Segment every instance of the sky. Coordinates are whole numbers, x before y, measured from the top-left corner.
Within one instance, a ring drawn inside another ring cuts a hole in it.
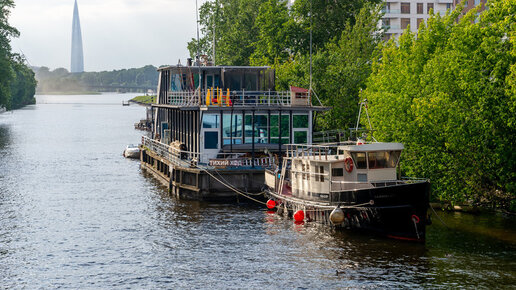
[[[184,65],[188,56],[187,42],[196,37],[196,0],[78,0],[83,42],[85,71],[99,71],[140,67],[150,64],[156,66],[168,64],[177,64],[179,58]],[[32,66],[46,66],[52,69],[63,67],[70,70],[72,24],[74,0],[15,0],[16,7],[11,11],[10,24],[20,30],[20,37],[11,41],[13,51],[24,54]],[[206,0],[199,0],[199,6]]]

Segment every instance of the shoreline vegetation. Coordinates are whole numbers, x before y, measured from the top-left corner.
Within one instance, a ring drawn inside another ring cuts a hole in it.
[[[296,0],[290,7],[282,0],[209,0],[201,5],[200,12],[201,39],[192,39],[188,44],[191,58],[195,59],[198,47],[207,60],[219,64],[241,66],[249,65],[270,66],[276,70],[277,90],[285,90],[290,85],[307,88],[311,85],[324,105],[332,107],[332,111],[317,115],[316,131],[354,127],[360,101],[367,98],[371,120],[377,141],[398,142],[405,144],[404,158],[401,164],[402,175],[428,178],[432,181],[431,202],[447,202],[454,208],[464,204],[496,210],[516,212],[516,157],[514,145],[516,141],[516,63],[516,2],[509,0],[489,0],[483,12],[480,5],[469,11],[464,10],[465,0],[456,5],[456,9],[443,14],[430,11],[429,19],[421,23],[416,34],[407,29],[400,37],[385,41],[383,28],[378,25],[383,16],[381,1],[367,0],[334,3],[323,0]],[[213,41],[216,45],[215,60],[211,59]],[[310,39],[313,39],[313,52],[310,58]],[[314,60],[310,76],[310,59]],[[361,119],[362,127],[368,120]]]
[[[142,105],[149,105],[156,102],[156,95],[143,95],[141,96],[137,96],[130,100],[129,101],[129,102],[133,102]]]
[[[13,0],[5,0],[0,2],[0,107],[10,110],[21,108],[27,105],[35,104],[36,100],[34,99],[36,84],[37,84],[34,73],[28,65],[24,55],[13,53],[10,43],[11,39],[19,36],[19,31],[8,23],[8,19],[10,15],[10,11],[15,5]]]
[[[85,94],[97,92],[114,92],[125,93],[134,92],[147,93],[155,91],[157,86],[158,76],[157,68],[151,65],[149,65],[139,68],[123,69],[119,70],[96,72],[70,73],[66,68],[58,68],[51,71],[48,67],[33,67],[38,84],[36,91],[37,94],[54,94],[59,91],[63,94]]]

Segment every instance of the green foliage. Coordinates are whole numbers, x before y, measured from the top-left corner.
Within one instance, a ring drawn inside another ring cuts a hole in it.
[[[358,12],[353,26],[350,22],[342,32],[340,39],[335,39],[327,44],[324,50],[317,53],[314,64],[315,89],[325,104],[334,108],[319,119],[319,126],[326,129],[351,128],[357,117],[360,90],[365,89],[365,83],[371,72],[371,62],[376,47],[381,40],[381,35],[376,29],[381,16],[380,6],[367,5]]]
[[[344,30],[355,24],[355,20],[358,13],[364,5],[381,3],[383,1],[375,0],[335,1],[334,0],[296,0],[292,8],[292,15],[298,25],[300,32],[297,45],[302,54],[309,54],[310,28],[312,26],[312,39],[314,52],[318,52],[321,49],[326,49],[326,45],[331,41],[338,41]],[[312,11],[312,19],[310,19],[310,11]]]
[[[132,99],[130,100],[132,101],[145,104],[151,104],[156,102],[156,96],[154,95],[142,95],[144,96],[139,96],[135,97]]]
[[[8,20],[10,14],[10,10],[15,6],[13,0],[1,0],[0,3],[0,107],[4,107],[9,110],[19,108],[25,105],[34,103],[34,89],[36,85],[34,74],[26,64],[22,56],[11,53],[10,38],[19,36],[19,32],[13,27],[9,25]]]
[[[377,30],[377,24],[381,16],[380,6],[367,4],[358,12],[353,25],[349,20],[339,36],[330,41],[313,56],[313,88],[324,105],[332,107],[331,111],[319,116],[317,123],[317,129],[332,129],[349,128],[354,122],[358,113],[359,93],[361,89],[365,88],[365,83],[371,72],[371,61],[382,35]],[[304,87],[309,87],[310,83],[309,68],[309,55],[297,55],[296,57],[280,64],[275,64],[277,80],[276,84],[279,89],[287,89],[289,85]],[[318,104],[318,100],[314,100],[314,104]]]
[[[293,18],[289,16],[288,10],[286,6],[286,2],[282,0],[269,0],[261,4],[258,16],[255,21],[255,27],[258,31],[258,35],[257,39],[253,44],[254,51],[251,56],[251,64],[255,65],[272,64],[276,62],[282,63],[288,60],[290,55],[294,54],[293,49],[297,40],[299,35],[299,31]]]
[[[65,68],[59,68],[51,71],[46,67],[41,67],[36,69],[36,77],[38,81],[38,92],[43,93],[67,92],[71,93],[95,91],[112,91],[118,89],[142,91],[142,87],[151,88],[157,88],[158,76],[157,68],[151,65],[140,68],[126,69],[119,70],[98,72],[70,73]]]
[[[312,11],[313,43],[314,51],[324,50],[327,43],[332,40],[339,41],[343,30],[347,27],[354,24],[357,13],[366,3],[379,3],[379,0],[335,1],[325,0],[296,0],[291,9],[287,9],[287,0],[212,0],[204,3],[200,9],[200,21],[202,36],[199,48],[201,54],[213,59],[213,44],[216,43],[216,64],[227,65],[271,65],[287,61],[291,58],[308,55],[310,47],[310,11]],[[188,43],[191,58],[196,56],[198,47],[196,38]]]
[[[369,100],[371,117],[374,126],[378,131],[376,138],[383,141],[396,141],[404,143],[406,147],[402,168],[405,175],[431,178],[433,182],[433,196],[441,200],[460,201],[467,200],[482,203],[492,202],[507,207],[510,197],[514,198],[516,182],[516,154],[514,148],[516,142],[514,76],[514,65],[516,58],[514,51],[515,16],[516,2],[506,0],[500,0],[488,3],[489,10],[481,14],[480,21],[475,22],[477,10],[472,11],[459,19],[460,8],[444,17],[433,15],[426,24],[421,26],[417,36],[407,31],[396,41],[392,41],[380,47],[381,55],[373,64],[372,73],[361,96]]]
[[[35,79],[35,75],[32,69],[25,64],[25,59],[19,55],[15,55],[14,58],[13,66],[15,74],[15,78],[11,84],[11,109],[17,109],[27,105],[34,104],[36,101],[34,97],[37,83]]]
[[[260,10],[260,5],[266,0],[217,0],[215,1],[208,1],[203,4],[200,9],[200,23],[204,37],[200,40],[201,44],[200,54],[212,58],[213,52],[213,40],[215,40],[216,46],[216,63],[227,65],[250,65],[250,57],[253,52],[253,44],[258,33],[258,29],[254,24]],[[193,59],[197,54],[197,41],[194,39],[188,43],[188,48]]]

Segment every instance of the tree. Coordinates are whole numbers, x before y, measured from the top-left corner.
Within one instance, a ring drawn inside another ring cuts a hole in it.
[[[314,75],[316,81],[315,89],[320,96],[324,104],[332,107],[332,110],[322,116],[319,120],[319,127],[326,129],[344,129],[352,127],[357,117],[360,90],[365,89],[365,83],[371,72],[371,65],[377,45],[380,43],[382,35],[378,30],[378,23],[382,15],[380,5],[373,5],[367,4],[360,10],[352,25],[350,19],[339,37],[335,38],[326,45],[324,50],[316,53]]]
[[[12,66],[11,53],[10,38],[19,36],[19,32],[13,27],[9,25],[8,20],[10,13],[10,9],[14,7],[14,2],[11,0],[2,0],[0,3],[0,107],[10,108],[10,84],[14,77],[14,74]]]
[[[213,43],[215,40],[216,50],[216,63],[227,65],[249,65],[250,61],[250,57],[253,52],[253,44],[258,31],[255,25],[255,20],[258,14],[260,6],[265,0],[256,1],[252,0],[218,0],[205,2],[200,9],[200,23],[202,30],[203,36],[200,40],[201,45],[200,54],[207,55],[210,59],[213,54]],[[193,39],[187,44],[191,55],[194,59],[197,54],[197,41]]]
[[[432,15],[425,25],[421,25],[417,36],[406,30],[397,42],[392,41],[381,48],[381,56],[373,64],[373,71],[361,96],[370,100],[371,121],[378,132],[376,138],[385,141],[398,141],[404,143],[406,147],[402,169],[406,175],[426,177],[432,180],[434,197],[455,202],[468,200],[478,203],[493,202],[506,208],[515,193],[516,156],[513,149],[516,143],[515,108],[515,98],[511,83],[516,56],[514,52],[514,41],[508,40],[515,35],[515,20],[516,2],[507,0],[495,0],[487,4],[489,9],[482,13],[477,21],[476,9],[459,18],[462,6],[446,16]]]
[[[336,129],[349,128],[356,120],[358,111],[359,95],[360,90],[365,88],[365,83],[371,72],[371,65],[375,50],[382,36],[378,29],[377,25],[381,15],[381,10],[379,5],[366,4],[358,13],[352,24],[350,20],[345,26],[339,36],[326,43],[313,57],[313,88],[324,105],[332,107],[330,111],[322,115],[318,120],[316,129]],[[277,75],[277,88],[287,89],[289,85],[294,85],[308,88],[310,84],[309,67],[309,55],[298,55],[286,62],[275,64]],[[313,101],[318,104],[318,99]]]
[[[316,53],[320,49],[325,49],[327,43],[333,40],[338,41],[346,27],[355,25],[355,18],[360,10],[367,4],[377,4],[382,1],[376,0],[364,0],[346,1],[324,0],[295,0],[293,7],[292,15],[302,32],[298,37],[298,48],[304,55],[309,53],[310,30],[312,26],[313,49]],[[310,12],[312,12],[312,18],[310,18]]]
[[[36,101],[34,97],[35,93],[35,89],[37,84],[35,78],[35,74],[33,70],[26,64],[26,60],[20,55],[13,55],[13,67],[15,74],[15,76],[11,84],[11,109],[17,109],[30,104],[34,104]]]
[[[253,44],[254,51],[251,56],[251,64],[258,65],[281,63],[288,61],[289,57],[296,54],[295,49],[295,44],[300,32],[295,21],[290,15],[285,0],[269,0],[261,4],[258,15],[255,21],[255,27],[258,31],[257,39]]]

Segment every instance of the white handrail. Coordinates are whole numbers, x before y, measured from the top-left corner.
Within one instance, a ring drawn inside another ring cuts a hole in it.
[[[205,168],[215,168],[214,166],[210,166],[209,163],[201,163],[200,161],[202,156],[206,156],[208,154],[203,154],[196,152],[181,150],[175,147],[157,141],[145,136],[142,136],[142,145],[146,147],[153,152],[157,154],[161,157],[169,161],[173,164],[178,166],[189,167],[193,164],[198,167],[201,165]],[[228,167],[239,167],[246,166],[250,167],[253,166],[253,158],[247,157],[237,158],[231,157],[235,154],[224,154],[219,154],[220,158],[210,159],[213,160],[218,160],[222,159],[227,160],[230,165],[232,160],[235,165]],[[263,167],[267,167],[273,164],[273,157],[259,157],[254,159],[254,166]]]

